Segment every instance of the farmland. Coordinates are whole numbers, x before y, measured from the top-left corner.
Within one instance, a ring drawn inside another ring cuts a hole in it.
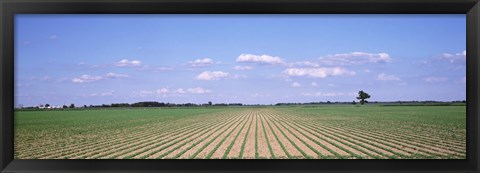
[[[15,159],[466,159],[466,106],[393,106],[371,105],[364,106],[342,105],[321,105],[316,106],[203,107],[199,108],[126,108],[16,111],[14,128]]]

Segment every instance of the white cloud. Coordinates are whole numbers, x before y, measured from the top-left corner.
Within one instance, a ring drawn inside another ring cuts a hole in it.
[[[348,65],[366,63],[386,63],[391,61],[389,54],[385,53],[375,53],[357,52],[353,52],[351,53],[339,54],[329,55],[322,57],[319,58],[321,64],[330,65]]]
[[[384,73],[382,73],[377,76],[377,80],[386,81],[395,81],[400,80],[400,78],[394,75],[388,75]]]
[[[330,68],[287,68],[287,69],[283,71],[283,73],[289,76],[302,76],[313,77],[324,78],[330,76],[351,76],[357,74],[353,71],[350,71],[344,68],[338,67],[334,67]]]
[[[157,89],[156,92],[158,94],[166,94],[170,91],[166,88],[159,88],[161,89]]]
[[[141,61],[135,60],[130,61],[127,59],[122,59],[122,60],[116,63],[115,66],[120,67],[134,67],[141,66]]]
[[[235,66],[234,69],[237,70],[251,70],[254,68],[250,66]]]
[[[315,82],[313,82],[312,81],[311,86],[315,87],[320,86]]]
[[[263,64],[282,64],[285,62],[279,57],[278,57],[267,55],[261,55],[245,54],[241,54],[238,58],[237,56],[236,62],[254,63]]]
[[[291,86],[294,87],[301,87],[301,84],[297,82],[293,82]]]
[[[320,64],[316,62],[308,61],[298,61],[300,62],[296,62],[291,65],[300,66],[316,67],[320,67]]]
[[[220,71],[204,71],[195,77],[196,80],[218,80],[223,79],[227,77],[228,77],[229,73],[224,72]]]
[[[162,72],[172,70],[176,69],[175,68],[171,66],[153,66],[143,65],[142,65],[135,66],[136,69],[141,71],[154,72]]]
[[[193,61],[189,61],[188,64],[189,64],[193,67],[207,66],[213,64],[213,60],[210,58],[204,58],[202,59],[197,59]]]
[[[126,78],[130,76],[123,74],[110,73],[112,72],[108,73],[105,75],[105,77],[110,78]]]
[[[97,81],[107,79],[115,79],[126,78],[130,76],[123,74],[110,73],[112,72],[108,73],[103,76],[98,76],[82,75],[79,77],[73,78],[71,81],[75,83],[88,83]],[[46,78],[45,78],[44,80],[51,80]]]
[[[334,84],[329,84],[326,86],[333,87],[337,85]]]
[[[452,54],[448,53],[443,53],[439,58],[439,59],[449,61],[451,63],[461,62],[465,62],[466,58],[466,50],[462,51],[464,52]]]
[[[181,94],[187,93],[186,92],[183,88],[179,88],[174,92]]]
[[[372,72],[368,69],[364,69],[364,72],[368,73]]]
[[[188,93],[197,94],[203,94],[210,93],[213,91],[205,89],[204,89],[200,87],[195,87],[197,88],[188,88],[187,91]]]
[[[82,76],[72,79],[72,82],[77,83],[86,83],[98,81],[103,79],[103,77],[99,76],[98,76],[82,75]]]
[[[425,82],[444,82],[448,80],[448,78],[444,77],[437,77],[429,76],[431,77],[424,78]]]
[[[212,93],[212,91],[210,90],[199,87],[190,88],[186,89],[180,88],[177,89],[172,91],[165,87],[154,90],[143,90],[139,92],[133,92],[135,93],[131,96],[134,97],[138,97],[157,96],[157,97],[161,96],[165,97],[178,96],[185,94],[205,94]]]
[[[56,35],[52,35],[48,37],[50,38],[48,39],[53,40],[58,39],[58,36]]]

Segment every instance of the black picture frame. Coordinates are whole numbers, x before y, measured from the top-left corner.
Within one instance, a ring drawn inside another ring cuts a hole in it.
[[[1,113],[0,124],[0,171],[5,172],[455,172],[468,173],[479,172],[480,168],[479,131],[479,101],[480,96],[479,77],[480,5],[479,0],[261,0],[257,1],[251,0],[242,1],[226,0],[157,0],[153,1],[141,0],[137,1],[133,0],[45,0],[41,1],[27,0],[2,0],[0,4],[1,18],[1,48],[0,77],[2,86],[0,92],[1,101],[0,108]],[[14,149],[13,130],[14,96],[14,14],[466,14],[467,24],[467,89],[467,159],[457,160],[14,160],[13,153]]]

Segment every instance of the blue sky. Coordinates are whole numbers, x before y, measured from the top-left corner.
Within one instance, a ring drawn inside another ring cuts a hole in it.
[[[77,105],[120,103],[131,103],[141,101],[153,101],[177,103],[205,103],[209,101],[216,103],[274,104],[280,102],[353,101],[360,89],[370,94],[372,101],[427,100],[449,101],[466,99],[465,67],[466,27],[466,15],[37,15],[22,14],[15,16],[15,105],[34,106],[41,104],[60,105],[73,103]]]

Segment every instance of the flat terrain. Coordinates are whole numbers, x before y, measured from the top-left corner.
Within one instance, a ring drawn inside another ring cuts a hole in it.
[[[19,111],[15,111],[15,159],[239,159],[397,159],[466,159],[466,106],[392,106],[368,105],[359,107],[352,105],[320,105],[318,106],[285,106],[239,107],[175,108],[129,108]]]

